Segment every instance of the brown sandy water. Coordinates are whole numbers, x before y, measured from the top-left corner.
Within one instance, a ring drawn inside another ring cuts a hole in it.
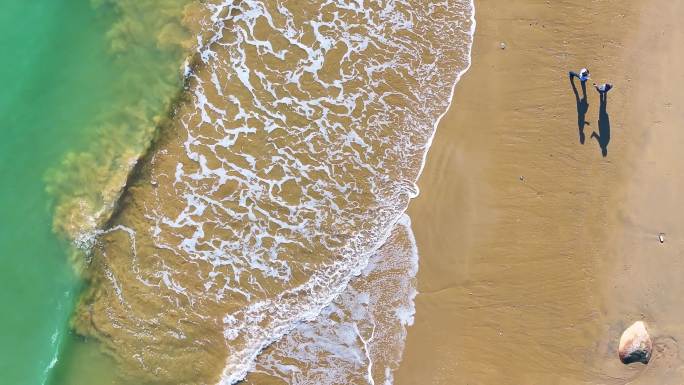
[[[682,384],[680,341],[684,316],[677,306],[682,293],[681,230],[681,178],[682,110],[681,73],[682,5],[677,2],[600,1],[481,1],[476,3],[478,25],[475,37],[472,66],[457,89],[453,105],[438,129],[420,185],[422,194],[409,207],[421,256],[416,323],[410,330],[404,358],[396,384]],[[589,67],[594,81],[615,83],[607,104],[611,133],[605,158],[591,133],[599,133],[599,95],[589,86],[584,145],[579,140],[576,103],[566,71]],[[620,365],[616,351],[619,335],[626,326],[639,319],[646,320],[655,338],[657,350],[649,367]],[[666,243],[658,243],[657,233],[666,232]]]
[[[416,194],[415,183],[434,132],[434,123],[447,108],[456,78],[467,67],[471,33],[470,2],[453,0],[439,3],[405,2],[349,3],[244,1],[208,3],[197,19],[201,29],[197,52],[185,70],[185,89],[168,119],[161,122],[160,134],[145,158],[139,161],[113,216],[94,241],[86,288],[74,321],[77,333],[95,340],[117,361],[126,383],[193,384],[233,383],[244,376],[261,350],[304,321],[314,319],[343,292],[352,277],[364,273],[367,263],[388,237],[398,237],[396,227],[411,197]],[[374,354],[375,325],[356,324],[356,338],[369,356]],[[367,367],[370,377],[387,374]]]

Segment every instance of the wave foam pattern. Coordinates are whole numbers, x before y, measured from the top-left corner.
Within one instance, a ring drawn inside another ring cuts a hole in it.
[[[346,290],[313,321],[303,323],[271,346],[258,357],[255,370],[246,380],[246,384],[262,384],[277,379],[291,385],[393,384],[393,373],[398,367],[402,355],[406,333],[406,327],[412,324],[415,311],[414,301],[416,293],[415,278],[418,268],[418,254],[408,216],[404,215],[385,244],[370,258],[369,263],[360,276],[353,279]]]
[[[139,180],[130,188],[110,229],[100,236],[94,261],[97,266],[91,289],[84,299],[79,323],[82,330],[103,340],[124,365],[141,368],[151,382],[210,383],[232,384],[244,378],[260,352],[303,321],[315,319],[367,265],[369,258],[382,245],[418,190],[415,184],[440,116],[447,110],[455,83],[468,66],[473,27],[471,2],[460,0],[429,1],[401,0],[351,1],[231,0],[210,4],[198,45],[198,61],[186,70],[188,101],[177,108],[174,126],[167,129]]]

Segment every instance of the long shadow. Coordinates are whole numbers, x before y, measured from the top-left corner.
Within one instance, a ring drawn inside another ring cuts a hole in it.
[[[578,128],[579,140],[582,145],[585,141],[584,126],[589,123],[586,120],[586,114],[588,110],[589,106],[587,99],[586,86],[586,82],[581,81],[582,95],[581,99],[575,84],[574,76],[570,76],[570,80],[576,100],[578,120]]]
[[[600,105],[599,118],[598,123],[599,133],[593,132],[592,133],[591,137],[596,139],[601,149],[603,157],[607,157],[608,149],[607,149],[610,139],[610,123],[609,116],[607,112],[607,92],[599,92],[600,100]]]

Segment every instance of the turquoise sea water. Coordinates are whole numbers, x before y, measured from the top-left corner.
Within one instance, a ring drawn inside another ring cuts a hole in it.
[[[162,50],[153,44],[125,45],[141,40],[129,35],[130,41],[117,35],[119,52],[112,54],[112,29],[125,13],[114,6],[114,1],[96,1],[97,7],[88,0],[0,0],[0,46],[3,58],[0,68],[0,171],[2,178],[0,193],[0,350],[0,383],[11,385],[37,385],[46,383],[53,361],[62,347],[73,345],[75,337],[69,335],[68,323],[80,284],[67,255],[67,243],[53,232],[54,195],[46,192],[46,174],[64,167],[63,160],[67,153],[93,151],[93,146],[103,146],[102,136],[109,132],[119,145],[97,153],[106,153],[110,156],[125,147],[121,138],[131,137],[131,145],[137,150],[144,135],[136,136],[129,133],[149,129],[150,123],[143,129],[130,122],[132,114],[120,112],[133,103],[145,104],[144,112],[134,114],[140,123],[151,119],[152,110],[163,114],[164,106],[177,86],[177,75],[169,70],[177,68],[178,48]],[[147,3],[147,9],[133,9],[136,16],[154,17],[154,3],[178,9],[185,0],[127,2],[128,6]],[[78,354],[59,358],[60,363],[73,363]],[[107,124],[127,130],[108,130]],[[155,23],[139,23],[154,28]],[[93,136],[98,136],[98,144],[94,145]],[[83,352],[83,348],[71,348],[76,352]],[[143,27],[137,33],[147,34]]]
[[[117,76],[105,53],[105,36],[107,21],[95,14],[87,0],[12,0],[0,2],[0,44],[4,57],[0,70],[3,85],[0,89],[0,173],[3,181],[0,190],[0,257],[3,261],[0,273],[0,367],[4,384],[23,385],[43,384],[48,373],[48,369],[66,332],[78,281],[67,259],[64,244],[52,232],[52,213],[44,182],[45,172],[57,164],[65,152],[82,146],[89,119],[99,112],[111,96],[109,89]]]

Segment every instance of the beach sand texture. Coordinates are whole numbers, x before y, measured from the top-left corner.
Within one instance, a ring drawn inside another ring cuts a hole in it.
[[[684,335],[684,316],[678,300],[683,292],[681,197],[683,162],[678,153],[684,140],[681,125],[682,79],[682,2],[661,1],[481,1],[476,2],[477,21],[472,66],[457,88],[453,104],[440,125],[419,183],[421,194],[409,208],[421,257],[416,323],[409,331],[404,359],[395,384],[680,384],[683,380],[678,342]],[[589,83],[584,145],[579,142],[576,101],[566,71],[589,67],[594,82],[613,82],[606,108],[611,133],[605,158],[592,131],[607,139],[605,114],[599,128],[599,96]],[[655,337],[655,355],[649,366],[623,366],[616,357],[617,342],[623,329],[640,318],[646,321]],[[663,245],[657,240],[660,232],[666,233]]]

